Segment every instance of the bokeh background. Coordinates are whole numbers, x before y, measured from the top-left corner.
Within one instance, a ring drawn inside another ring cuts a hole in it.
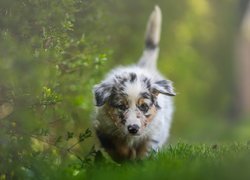
[[[94,108],[92,90],[93,85],[99,82],[109,70],[118,65],[127,65],[137,62],[142,52],[144,45],[144,33],[148,17],[156,4],[160,5],[163,15],[163,23],[160,47],[160,54],[158,66],[162,74],[174,82],[175,89],[178,94],[175,98],[175,105],[176,109],[169,143],[175,143],[182,140],[191,143],[211,143],[241,141],[249,141],[250,131],[250,27],[250,0],[191,0],[187,1],[167,0],[157,0],[153,1],[137,0],[116,1],[112,0],[43,0],[0,0],[0,7],[0,153],[0,159],[6,163],[1,163],[1,168],[22,173],[27,170],[19,167],[28,167],[31,159],[35,164],[33,170],[38,172],[47,167],[45,161],[58,163],[68,160],[66,156],[72,158],[70,153],[83,154],[89,151],[95,141],[92,137],[82,143],[79,141],[87,128],[91,128],[91,116]]]

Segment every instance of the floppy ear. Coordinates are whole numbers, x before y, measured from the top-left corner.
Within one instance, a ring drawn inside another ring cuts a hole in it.
[[[154,95],[158,95],[159,93],[170,96],[174,96],[177,94],[174,91],[174,89],[172,85],[172,82],[167,80],[159,80],[161,81],[157,81],[152,85],[151,90],[151,91]]]
[[[94,88],[94,93],[96,104],[96,106],[100,106],[104,105],[106,101],[107,101],[111,94],[112,90],[112,85],[107,83],[100,83],[102,84],[95,85]]]

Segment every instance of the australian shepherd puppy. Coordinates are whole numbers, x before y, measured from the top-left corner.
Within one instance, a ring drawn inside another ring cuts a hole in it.
[[[100,84],[94,86],[94,94],[96,105],[96,111],[94,121],[94,126],[98,138],[102,146],[115,161],[119,161],[131,159],[140,159],[147,156],[152,151],[158,151],[164,144],[169,136],[169,132],[173,111],[172,98],[175,94],[171,81],[165,79],[157,70],[157,61],[159,50],[158,43],[159,45],[161,26],[161,13],[160,8],[156,6],[149,19],[146,31],[145,48],[141,58],[137,64],[127,67],[120,67],[112,70]]]

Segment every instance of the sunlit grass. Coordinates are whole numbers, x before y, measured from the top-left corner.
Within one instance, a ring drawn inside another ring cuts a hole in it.
[[[250,174],[247,167],[250,167],[250,146],[243,143],[233,143],[229,145],[220,145],[216,144],[212,145],[192,145],[183,143],[179,143],[174,146],[169,145],[165,150],[154,156],[146,160],[135,162],[131,162],[119,165],[113,164],[107,164],[103,163],[95,165],[82,174],[89,179],[161,179],[224,179],[247,178]],[[80,172],[78,176],[82,176]]]

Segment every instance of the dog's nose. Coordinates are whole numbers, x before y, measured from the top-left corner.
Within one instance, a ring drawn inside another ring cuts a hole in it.
[[[128,128],[129,133],[134,134],[136,134],[138,132],[139,128],[140,127],[136,124],[132,124],[134,125],[129,125]]]

